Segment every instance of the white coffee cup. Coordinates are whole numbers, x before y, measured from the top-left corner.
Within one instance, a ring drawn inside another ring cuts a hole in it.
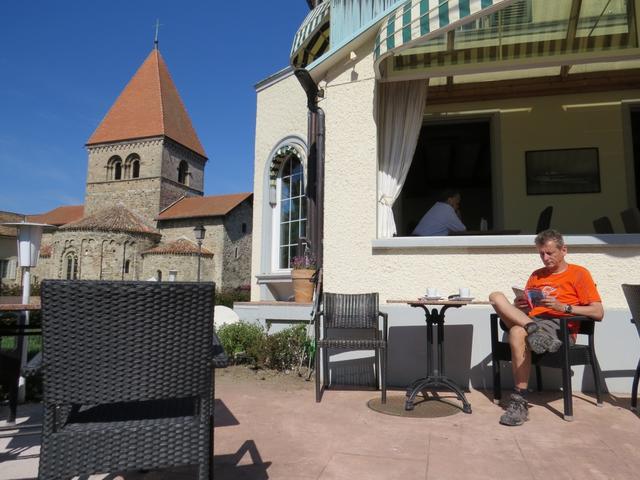
[[[428,287],[427,290],[427,297],[433,298],[439,296],[438,289],[434,287]]]
[[[459,288],[459,297],[464,298],[469,298],[471,297],[470,288],[466,287],[463,287]]]

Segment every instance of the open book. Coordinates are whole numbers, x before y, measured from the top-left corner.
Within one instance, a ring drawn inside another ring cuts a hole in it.
[[[534,288],[528,289],[524,289],[513,286],[512,289],[517,298],[525,297],[530,308],[532,308],[541,305],[541,300],[545,297],[545,293],[540,289]]]

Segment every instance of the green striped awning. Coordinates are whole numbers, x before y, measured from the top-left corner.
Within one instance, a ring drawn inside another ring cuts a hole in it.
[[[382,60],[391,54],[445,33],[467,23],[506,7],[515,0],[409,0],[390,14],[382,24],[376,38],[374,53],[375,70],[380,74],[379,66]]]
[[[290,55],[291,64],[296,67],[305,66],[310,63],[321,55],[328,49],[329,45],[330,7],[330,0],[325,0],[312,10],[307,16],[299,28],[294,38]]]

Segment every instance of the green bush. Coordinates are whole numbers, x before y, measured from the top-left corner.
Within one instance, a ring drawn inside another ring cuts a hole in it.
[[[22,296],[22,286],[17,284],[4,284],[0,282],[0,296]],[[31,296],[36,296],[40,295],[40,281],[36,278],[31,285],[31,288],[30,292]]]
[[[250,286],[241,286],[236,288],[228,288],[222,289],[216,293],[216,300],[215,298],[216,305],[223,305],[233,309],[233,302],[242,302],[250,300]]]
[[[259,368],[265,368],[283,371],[297,369],[301,363],[306,362],[311,351],[312,342],[306,337],[306,325],[294,326],[270,335],[259,325],[242,322],[225,325],[218,329],[218,335],[225,351],[232,363],[240,363],[247,362]]]
[[[232,362],[240,363],[245,359],[251,360],[255,363],[259,351],[261,351],[265,335],[264,329],[258,324],[242,322],[231,324],[223,324],[217,331],[218,336],[227,355]]]
[[[269,368],[281,371],[292,370],[298,368],[301,362],[304,362],[307,356],[309,346],[307,341],[305,325],[297,325],[267,336],[264,345],[263,356],[262,360],[266,368]]]

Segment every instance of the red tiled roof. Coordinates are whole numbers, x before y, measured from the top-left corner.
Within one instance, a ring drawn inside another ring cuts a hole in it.
[[[183,237],[176,240],[150,249],[143,252],[143,255],[150,254],[166,254],[189,255],[198,255],[198,248],[195,242]],[[203,247],[202,246],[201,252],[202,256],[214,256],[213,252]]]
[[[84,211],[84,205],[71,205],[69,206],[61,206],[42,214],[34,215],[28,215],[27,220],[31,222],[42,223],[57,226],[61,226],[71,222],[76,221],[82,218]]]
[[[52,253],[52,245],[48,244],[43,244],[40,246],[40,250],[39,254],[40,258],[50,258]]]
[[[206,154],[192,125],[191,121],[159,50],[154,49],[129,82],[87,142],[88,145],[164,135],[206,158]]]
[[[9,212],[0,211],[0,223],[11,223],[24,221],[25,216],[20,214]],[[17,237],[17,230],[15,227],[11,227],[0,225],[0,236]]]
[[[157,219],[162,220],[186,218],[205,217],[223,216],[227,214],[241,203],[252,196],[252,192],[235,194],[200,197],[184,197],[168,207],[159,214]]]
[[[59,229],[73,231],[80,230],[118,232],[136,233],[160,235],[158,231],[144,223],[145,222],[132,212],[125,208],[121,203],[114,206],[106,208],[79,220],[66,224]]]

